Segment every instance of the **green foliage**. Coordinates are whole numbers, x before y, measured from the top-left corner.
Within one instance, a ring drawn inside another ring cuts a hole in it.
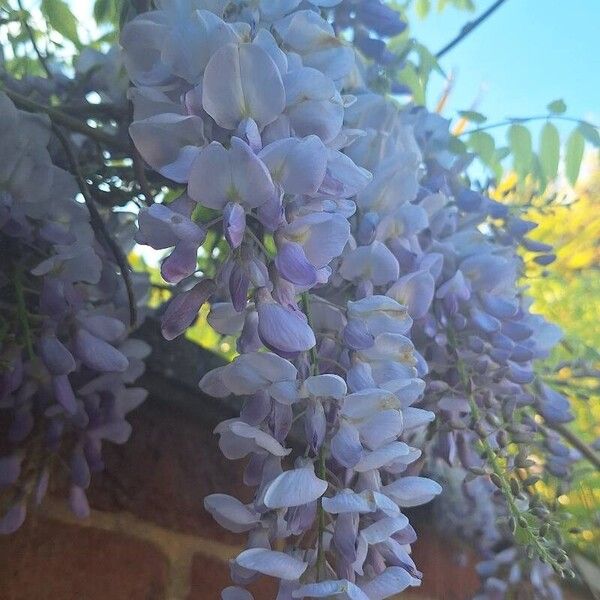
[[[539,374],[553,387],[569,398],[576,419],[567,426],[584,442],[590,444],[600,436],[600,384],[596,375],[600,367],[600,333],[597,324],[600,320],[600,306],[596,300],[600,295],[600,279],[596,271],[600,261],[600,248],[597,241],[600,237],[600,179],[598,175],[577,185],[577,198],[572,199],[572,189],[550,195],[535,195],[531,180],[519,187],[517,176],[511,173],[493,192],[492,196],[510,205],[527,219],[539,224],[527,237],[555,247],[556,261],[548,266],[536,265],[533,252],[522,251],[526,274],[523,280],[533,301],[532,310],[561,327],[564,339],[539,366]],[[581,552],[600,565],[600,530],[598,526],[600,503],[600,473],[584,461],[576,465],[573,482],[567,493],[564,481],[550,475],[540,483],[540,489],[549,500],[556,499],[562,514],[562,533],[570,555]]]
[[[508,130],[507,138],[513,157],[513,168],[519,175],[523,176],[530,172],[532,165],[533,154],[532,147],[532,137],[530,132],[524,125],[514,124]]]
[[[94,4],[93,11],[94,19],[99,23],[117,25],[121,9],[120,7],[121,3],[120,0],[96,0]]]
[[[566,144],[565,167],[567,179],[574,186],[578,178],[581,164],[583,157],[585,145],[585,140],[581,132],[576,128],[570,135]]]
[[[63,0],[42,0],[40,8],[48,23],[52,28],[77,46],[81,45],[80,44],[77,28],[77,20],[71,11],[67,3]]]
[[[561,114],[566,113],[567,107],[563,99],[558,99],[551,102],[547,105],[547,108],[550,113],[557,114]]]
[[[415,5],[415,11],[418,17],[422,19],[428,15],[431,8],[431,4],[430,0],[416,0]]]
[[[597,148],[600,147],[600,134],[597,127],[595,127],[587,122],[583,121],[579,124],[578,129],[585,139],[595,147]]]
[[[540,136],[538,155],[543,175],[547,181],[553,179],[557,176],[560,154],[560,139],[557,127],[548,121],[543,127]]]
[[[471,110],[462,110],[457,113],[462,117],[471,122],[479,124],[483,123],[487,121],[487,117],[481,113]]]
[[[495,140],[491,135],[485,132],[481,132],[477,131],[469,136],[468,144],[471,150],[473,150],[486,165],[491,165],[493,161],[495,152]]]

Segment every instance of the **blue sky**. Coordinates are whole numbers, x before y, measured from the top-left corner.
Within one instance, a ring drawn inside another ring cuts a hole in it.
[[[442,58],[440,62],[445,71],[454,71],[456,79],[453,92],[445,111],[446,116],[454,115],[456,110],[467,109],[477,96],[481,95],[477,110],[481,111],[493,122],[508,117],[544,114],[546,105],[554,99],[563,98],[568,105],[568,114],[589,120],[596,124],[600,123],[600,0],[508,0],[457,46]],[[433,51],[437,51],[456,35],[466,21],[470,20],[491,5],[492,0],[476,0],[477,12],[469,13],[448,8],[440,14],[433,10],[425,20],[420,20],[411,12],[411,25],[414,36]],[[435,100],[443,86],[440,76],[433,76],[430,98]],[[567,125],[562,131],[568,131],[572,126]]]

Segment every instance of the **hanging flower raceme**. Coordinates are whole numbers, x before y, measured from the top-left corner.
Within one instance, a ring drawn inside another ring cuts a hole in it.
[[[128,304],[112,252],[95,238],[87,208],[75,200],[79,190],[73,176],[53,165],[47,146],[52,132],[46,119],[18,111],[6,95],[0,93],[0,133],[3,157],[0,173],[0,239],[3,249],[3,269],[0,287],[3,311],[0,345],[3,367],[0,377],[0,407],[10,415],[6,443],[10,453],[0,459],[0,479],[7,508],[0,516],[0,533],[12,533],[25,519],[27,509],[41,502],[58,460],[69,466],[71,507],[77,516],[85,516],[89,511],[85,493],[92,473],[103,469],[101,449],[104,441],[123,444],[132,430],[125,417],[144,400],[147,392],[130,386],[143,372],[143,360],[149,350],[144,342],[127,338]]]
[[[231,459],[249,457],[244,481],[257,489],[251,505],[220,495],[209,496],[204,504],[220,523],[235,532],[248,531],[248,548],[230,565],[235,586],[223,591],[223,598],[248,597],[243,587],[261,573],[281,578],[280,593],[298,597],[324,597],[336,590],[359,597],[385,598],[419,582],[420,575],[407,552],[406,542],[415,536],[400,508],[427,502],[441,491],[436,483],[416,475],[400,476],[420,457],[420,451],[398,440],[403,433],[429,423],[432,413],[411,407],[423,390],[409,333],[412,321],[406,306],[383,294],[399,277],[399,262],[381,240],[357,249],[350,221],[355,213],[354,198],[370,185],[371,170],[357,165],[344,150],[365,131],[344,126],[344,112],[356,99],[344,93],[344,82],[355,69],[353,50],[336,37],[330,24],[313,10],[297,10],[298,2],[274,11],[267,2],[255,11],[229,9],[216,38],[201,32],[197,23],[216,22],[225,16],[217,10],[210,16],[183,4],[163,7],[161,40],[178,40],[183,20],[197,30],[194,45],[211,50],[190,69],[175,68],[163,46],[141,60],[143,49],[156,47],[150,15],[142,15],[126,26],[122,38],[130,74],[139,89],[131,95],[140,118],[132,124],[132,137],[149,164],[166,176],[187,183],[187,195],[166,206],[155,206],[141,213],[138,240],[160,248],[174,248],[161,268],[167,281],[181,283],[187,291],[173,299],[164,316],[163,330],[169,338],[182,332],[211,291],[220,302],[213,301],[208,323],[223,333],[239,335],[240,356],[230,364],[206,374],[199,385],[207,393],[221,398],[230,394],[244,397],[241,416],[217,426],[220,449]],[[213,283],[197,282],[192,258],[209,226],[190,202],[214,211],[230,250]],[[290,462],[289,436],[306,444],[307,452]],[[169,51],[178,64],[192,64],[183,44]],[[343,277],[347,282],[348,306],[334,303]],[[312,543],[294,546],[293,538],[313,530]],[[287,540],[285,552],[271,550],[277,539]],[[270,249],[264,245],[266,233],[274,240]],[[402,223],[416,222],[407,214]],[[301,429],[291,429],[296,418]]]
[[[141,211],[138,242],[173,251],[163,261],[162,276],[180,289],[163,316],[163,333],[170,339],[184,332],[204,302],[211,301],[208,323],[221,334],[237,336],[238,356],[229,364],[205,374],[199,386],[207,395],[242,397],[241,417],[225,421],[216,428],[221,450],[230,460],[247,459],[243,481],[255,490],[250,504],[219,493],[205,498],[205,507],[223,527],[248,535],[247,548],[230,564],[233,584],[221,593],[224,600],[251,599],[246,587],[261,574],[280,579],[278,598],[328,597],[385,599],[419,583],[421,575],[409,554],[416,535],[401,510],[428,502],[442,492],[439,484],[423,475],[422,469],[437,476],[443,460],[460,481],[477,473],[473,500],[484,512],[497,486],[514,494],[496,514],[518,521],[515,511],[535,509],[535,501],[525,485],[502,479],[495,453],[536,433],[535,419],[527,411],[536,407],[547,420],[565,421],[570,416],[564,400],[535,380],[531,361],[543,356],[557,339],[555,329],[530,314],[518,282],[520,263],[515,248],[530,228],[503,206],[465,188],[459,177],[466,165],[450,152],[447,123],[422,109],[404,108],[376,92],[378,72],[365,57],[383,65],[391,59],[385,41],[405,27],[395,12],[377,0],[291,2],[162,2],[158,11],[140,15],[124,27],[122,43],[131,80],[135,119],[130,131],[140,153],[153,169],[188,188],[179,199]],[[196,254],[208,230],[221,229],[224,240],[215,275],[210,280],[197,270]],[[556,472],[567,467],[558,443],[545,433]],[[550,551],[528,524],[529,546],[551,563]],[[520,452],[518,459],[502,454],[509,470],[528,465]],[[494,582],[485,585],[489,597],[501,588]],[[513,534],[493,530],[490,540]]]

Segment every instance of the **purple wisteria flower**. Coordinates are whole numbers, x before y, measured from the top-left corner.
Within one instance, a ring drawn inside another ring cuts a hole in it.
[[[203,376],[199,388],[216,397],[239,396],[243,402],[239,417],[222,422],[215,430],[225,457],[245,460],[244,482],[255,490],[248,504],[220,493],[205,498],[205,507],[223,527],[247,535],[247,546],[230,564],[232,584],[221,593],[224,600],[251,600],[245,586],[261,574],[280,579],[278,599],[329,597],[384,600],[420,583],[421,576],[409,553],[415,534],[402,510],[432,501],[443,489],[427,473],[437,474],[442,460],[465,480],[467,469],[479,468],[482,507],[491,497],[491,479],[473,447],[484,439],[493,452],[506,446],[509,427],[494,426],[535,405],[547,420],[568,420],[568,406],[547,387],[535,395],[528,386],[536,383],[531,361],[549,351],[556,333],[531,314],[517,281],[522,266],[514,247],[530,228],[498,204],[466,188],[459,176],[465,165],[451,152],[446,122],[422,109],[404,107],[371,89],[380,65],[391,59],[385,43],[406,26],[396,12],[378,0],[198,2],[162,2],[159,10],[137,16],[123,31],[122,40],[136,114],[130,133],[147,163],[166,177],[188,185],[184,195],[167,205],[152,207],[140,215],[138,241],[172,251],[163,261],[164,280],[184,285],[168,307],[162,326],[166,338],[182,333],[204,302],[212,303],[208,321],[220,334],[237,336],[238,357]],[[211,278],[197,273],[196,253],[208,229],[221,222],[225,243],[219,249],[216,272]],[[514,443],[535,432],[535,419],[523,419],[512,426]],[[560,447],[549,440],[557,473],[563,466]],[[207,208],[215,217],[203,220]],[[488,583],[490,598],[497,589]]]

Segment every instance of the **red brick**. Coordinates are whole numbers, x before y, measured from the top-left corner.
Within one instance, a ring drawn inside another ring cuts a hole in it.
[[[229,575],[229,568],[227,562],[209,558],[199,553],[193,556],[191,579],[191,591],[187,600],[211,600],[220,598],[220,591],[226,587],[232,585]],[[277,594],[277,582],[273,578],[262,576],[251,584],[248,588],[257,600],[267,600],[275,598]]]
[[[173,530],[206,537],[217,536],[220,541],[231,544],[242,544],[242,538],[221,529],[203,509],[203,500],[206,495],[217,492],[233,494],[246,501],[250,500],[249,491],[242,484],[242,465],[240,461],[233,463],[224,458],[218,448],[216,436],[212,433],[216,420],[209,421],[194,417],[182,410],[149,402],[136,411],[130,419],[133,426],[132,438],[123,446],[105,445],[106,471],[94,476],[89,496],[92,507],[107,511],[128,511],[143,519]]]
[[[150,544],[124,535],[90,528],[84,528],[41,519],[29,521],[17,534],[0,538],[0,600],[164,600],[168,575],[167,561],[160,551]]]
[[[442,537],[431,528],[415,521],[414,525],[418,535],[418,539],[413,546],[413,558],[418,568],[423,574],[423,582],[419,588],[410,588],[411,595],[427,598],[449,600],[466,600],[472,598],[481,585],[474,568],[477,561],[473,552],[457,543]]]

